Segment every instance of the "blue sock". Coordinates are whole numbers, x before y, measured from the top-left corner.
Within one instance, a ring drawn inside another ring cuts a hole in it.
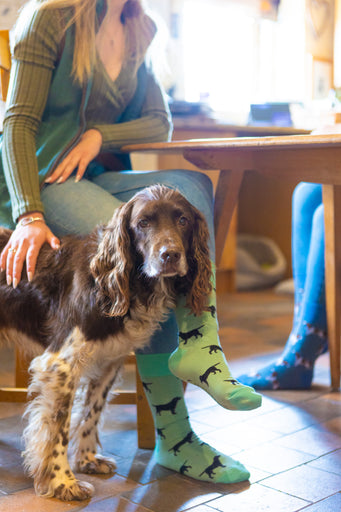
[[[299,287],[295,288],[295,302],[296,308],[292,329],[282,354],[277,360],[251,374],[243,375],[238,378],[242,383],[261,390],[282,389],[309,389],[313,378],[314,364],[318,356],[327,350],[327,335],[325,301],[324,261],[324,229],[323,206],[321,203],[316,209],[313,215],[308,257],[306,263],[306,272],[304,288],[302,294]],[[293,253],[300,244],[293,245]],[[302,239],[306,238],[303,233]],[[299,255],[295,258],[299,259]]]

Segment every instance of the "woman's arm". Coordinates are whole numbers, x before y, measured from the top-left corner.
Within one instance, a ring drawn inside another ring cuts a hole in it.
[[[37,160],[36,155],[36,136],[46,103],[51,81],[52,73],[57,61],[59,44],[61,37],[61,32],[56,12],[48,10],[36,12],[30,20],[19,24],[20,30],[15,43],[4,125],[3,144],[3,160],[5,177],[11,200],[14,221],[27,212],[34,211],[44,211],[40,198]]]
[[[59,245],[59,241],[44,223],[43,208],[40,198],[36,145],[35,139],[47,100],[53,70],[56,64],[61,33],[56,12],[44,10],[26,18],[21,17],[19,24],[20,30],[15,44],[8,95],[6,116],[4,122],[3,149],[2,153],[5,177],[11,199],[14,222],[21,220],[0,256],[0,267],[6,270],[7,282],[15,287],[19,282],[25,260],[28,278],[32,279],[36,262],[41,246],[46,242],[56,249]]]

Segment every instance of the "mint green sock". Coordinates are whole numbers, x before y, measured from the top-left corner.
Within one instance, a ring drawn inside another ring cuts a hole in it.
[[[172,373],[180,379],[195,384],[206,391],[224,408],[232,410],[251,410],[260,406],[262,399],[260,394],[256,393],[252,387],[246,386],[237,381],[232,375],[220,344],[218,333],[218,325],[216,317],[216,295],[213,287],[208,303],[210,309],[197,318],[186,306],[186,296],[180,297],[175,311],[179,332],[179,346],[171,355],[169,359],[169,367]]]
[[[155,452],[157,462],[161,465],[179,473],[193,478],[197,480],[218,483],[233,483],[248,480],[250,474],[242,464],[205,443],[194,433],[191,427],[185,402],[182,382],[169,372],[167,365],[169,354],[160,354],[146,355],[136,354],[138,368],[146,391],[146,395],[151,409],[157,434]]]

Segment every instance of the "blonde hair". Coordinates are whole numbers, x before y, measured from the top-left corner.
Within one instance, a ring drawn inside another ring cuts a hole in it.
[[[65,28],[66,31],[71,25],[75,25],[75,41],[72,72],[74,77],[82,84],[88,79],[95,63],[96,55],[95,36],[96,38],[96,8],[97,0],[33,0],[36,10],[44,8],[60,8],[73,7],[73,13]],[[155,32],[155,25],[150,18],[146,15],[142,0],[127,0],[122,12],[122,18],[126,28],[126,35],[127,41],[125,58],[133,58],[137,64],[144,58],[145,52],[151,41]]]

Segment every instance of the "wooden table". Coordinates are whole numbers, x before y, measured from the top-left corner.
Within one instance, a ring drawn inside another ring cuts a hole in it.
[[[181,152],[188,161],[204,170],[221,169],[216,191],[214,216],[216,243],[216,259],[219,264],[233,211],[237,203],[239,192],[243,179],[247,179],[248,174],[256,172],[281,180],[286,179],[319,183],[323,183],[323,197],[325,208],[325,248],[327,316],[332,389],[340,389],[340,335],[341,275],[341,135],[296,135],[292,136],[195,140],[127,146],[122,149],[129,152],[144,151],[155,153],[164,152]]]

